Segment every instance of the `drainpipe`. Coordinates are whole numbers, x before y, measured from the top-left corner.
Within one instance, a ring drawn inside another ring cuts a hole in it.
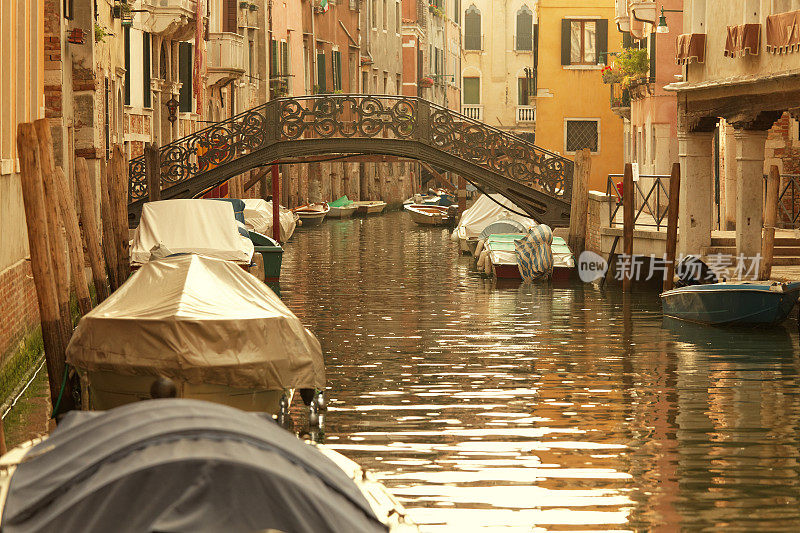
[[[320,85],[318,78],[317,65],[317,55],[315,21],[314,4],[314,0],[309,1],[309,6],[311,10],[312,34],[312,53],[311,64],[312,70],[311,77],[313,86]],[[313,92],[314,87],[310,88]]]

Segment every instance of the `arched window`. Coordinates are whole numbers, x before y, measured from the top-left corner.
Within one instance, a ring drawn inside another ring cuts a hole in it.
[[[473,4],[466,10],[464,20],[464,46],[465,50],[482,50],[481,25],[481,14],[477,7]]]
[[[532,31],[533,25],[533,12],[524,4],[517,13],[516,22],[516,50],[521,51],[532,51],[533,47]]]

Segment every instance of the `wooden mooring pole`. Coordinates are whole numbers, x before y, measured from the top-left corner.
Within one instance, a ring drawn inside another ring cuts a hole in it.
[[[674,284],[675,262],[677,238],[681,174],[680,163],[674,163],[670,177],[669,188],[668,218],[667,225],[666,252],[666,273],[663,282],[663,290],[667,291],[672,289]]]
[[[53,406],[57,402],[65,372],[65,352],[68,339],[64,338],[57,292],[57,281],[54,277],[54,266],[50,253],[48,216],[46,208],[38,139],[35,125],[28,123],[20,123],[17,130],[17,143],[23,199],[26,218],[32,272],[37,295],[51,398]],[[61,407],[67,407],[71,403],[70,384],[66,383]]]
[[[85,260],[77,215],[75,210],[73,198],[65,175],[61,167],[56,167],[54,175],[59,204],[60,212],[65,229],[69,255],[70,271],[79,309],[81,315],[87,314],[92,308],[91,298],[85,270]]]
[[[115,245],[117,252],[117,276],[120,286],[129,276],[130,271],[129,254],[129,234],[127,214],[128,185],[127,174],[127,162],[120,145],[115,145],[112,152],[110,179],[109,193],[114,221],[114,229]]]
[[[591,158],[589,149],[583,149],[576,154],[572,187],[570,220],[568,240],[569,247],[576,259],[585,250],[587,219],[588,221],[588,203],[589,181],[591,170]]]
[[[273,238],[276,242],[280,242],[280,200],[280,177],[278,164],[272,166],[271,176],[272,184],[272,228]]]
[[[157,144],[145,143],[144,154],[146,182],[147,180],[149,202],[161,200],[161,175],[160,152]]]
[[[105,160],[100,158],[100,190],[101,194],[100,203],[100,208],[102,224],[102,244],[109,280],[111,293],[119,287],[120,283],[117,273],[117,250],[115,244],[115,236],[113,211],[111,206],[110,193],[110,187],[108,166]]]
[[[84,243],[87,253],[92,273],[93,283],[95,288],[98,304],[106,299],[109,294],[101,247],[101,239],[95,211],[95,203],[91,181],[89,177],[86,159],[78,157],[76,161],[76,187],[80,208],[80,222],[83,231]]]
[[[780,175],[779,169],[776,165],[772,165],[767,179],[765,211],[764,216],[764,226],[762,242],[761,260],[759,276],[759,280],[768,280],[771,276],[774,257],[775,227],[777,220],[777,215],[779,199]]]
[[[629,163],[625,165],[623,183],[623,253],[626,260],[622,262],[625,266],[626,270],[622,272],[623,286],[623,291],[627,292],[631,290],[633,271],[633,237],[634,229],[634,186],[632,165]]]

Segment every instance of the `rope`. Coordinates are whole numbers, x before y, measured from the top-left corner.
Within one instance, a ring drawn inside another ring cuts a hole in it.
[[[51,418],[55,418],[55,417],[58,412],[61,403],[67,380],[68,375],[69,365],[65,364],[64,372],[64,376],[61,385],[59,395],[53,409],[52,413]]]
[[[25,386],[12,401],[10,406],[3,413],[1,418],[5,419],[6,417],[15,406],[17,402],[24,394],[31,384],[36,378],[43,367],[44,367],[45,363],[44,360],[39,366]]]

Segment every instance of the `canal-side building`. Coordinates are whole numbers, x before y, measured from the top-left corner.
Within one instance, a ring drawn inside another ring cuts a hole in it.
[[[612,31],[613,39],[621,42],[632,58],[643,56],[645,69],[630,73],[622,72],[614,56],[609,59],[610,65],[614,65],[611,74],[617,74],[616,78],[609,76],[610,105],[624,122],[624,163],[638,163],[641,174],[658,175],[669,174],[672,163],[677,162],[678,153],[677,132],[677,99],[674,92],[664,90],[665,86],[675,81],[675,76],[682,72],[675,60],[675,38],[682,33],[682,18],[679,12],[683,5],[683,0],[665,0],[661,2],[635,2],[628,0],[618,0],[616,4],[616,14]],[[668,10],[665,14],[669,26],[658,28],[661,7]]]
[[[33,0],[26,2],[15,2],[4,0],[0,5],[0,34],[4,35],[0,43],[0,143],[0,248],[0,307],[2,314],[0,325],[0,374],[5,375],[7,370],[15,365],[19,355],[25,352],[25,345],[35,346],[36,329],[39,321],[38,302],[30,268],[27,233],[17,153],[16,137],[18,124],[45,117],[44,83],[45,43],[43,20],[44,14],[44,0]],[[32,364],[33,359],[24,363]]]
[[[620,40],[607,38],[615,17],[614,3],[604,0],[567,1],[563,0],[539,0],[537,18],[539,31],[536,85],[536,145],[571,158],[581,149],[587,148],[592,152],[591,190],[606,191],[607,174],[621,172],[623,160],[623,123],[612,111],[608,102],[608,87],[602,83],[601,69],[607,64],[609,53],[618,53],[621,48]]]
[[[668,89],[676,91],[678,103],[678,138],[683,184],[681,188],[679,253],[705,253],[711,245],[711,232],[724,221],[723,228],[735,226],[736,252],[752,258],[761,251],[764,174],[773,163],[785,172],[797,169],[797,144],[792,138],[800,112],[800,3],[792,0],[765,2],[728,2],[721,0],[709,0],[684,4],[683,33],[677,37],[677,62],[682,65],[682,80],[669,85]],[[781,190],[793,185],[794,176],[784,176]]]
[[[503,1],[473,0],[464,3],[464,28],[462,78],[462,113],[472,118],[534,140],[536,119],[537,63],[538,25],[536,21],[536,0],[507,0]]]

